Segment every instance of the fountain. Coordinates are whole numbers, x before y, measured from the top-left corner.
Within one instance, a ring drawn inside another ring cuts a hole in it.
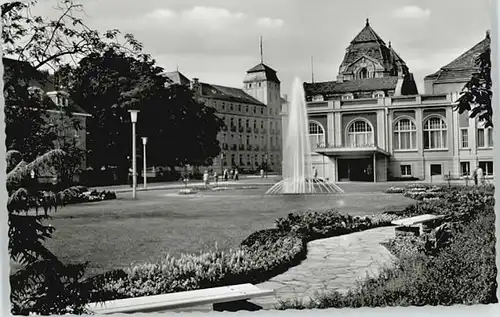
[[[303,194],[326,193],[333,193],[339,191],[335,184],[326,181],[322,179],[313,178],[310,152],[311,150],[309,138],[309,127],[304,90],[301,82],[299,78],[295,78],[292,90],[292,96],[283,130],[284,135],[283,152],[283,179],[271,187],[265,194]]]

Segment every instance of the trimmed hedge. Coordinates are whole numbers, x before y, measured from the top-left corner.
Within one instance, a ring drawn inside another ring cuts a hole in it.
[[[225,252],[217,250],[203,253],[199,255],[189,254],[177,258],[167,257],[159,262],[136,265],[125,271],[128,277],[114,280],[108,280],[104,286],[101,294],[95,293],[96,300],[104,300],[162,294],[244,283],[258,283],[263,282],[274,276],[282,273],[292,265],[296,265],[305,258],[307,252],[305,243],[300,238],[289,235],[270,242],[262,244],[258,242],[251,247],[243,247]]]

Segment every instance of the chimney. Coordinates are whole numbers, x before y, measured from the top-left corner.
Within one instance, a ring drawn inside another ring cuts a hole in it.
[[[201,85],[198,78],[193,78],[190,85],[192,87],[190,87],[193,91],[196,96],[201,96],[202,94],[202,93]]]

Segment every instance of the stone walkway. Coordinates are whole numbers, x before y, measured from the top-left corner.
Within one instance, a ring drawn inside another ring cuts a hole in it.
[[[256,285],[264,289],[273,289],[277,292],[275,296],[251,300],[265,309],[273,309],[278,302],[278,299],[285,300],[299,299],[306,303],[316,292],[333,291],[346,291],[355,287],[357,280],[365,278],[367,274],[373,276],[377,274],[381,266],[393,263],[394,258],[385,247],[380,244],[394,237],[394,227],[383,227],[341,236],[313,241],[308,244],[308,257],[299,265],[290,269],[286,272],[273,278],[266,282]]]

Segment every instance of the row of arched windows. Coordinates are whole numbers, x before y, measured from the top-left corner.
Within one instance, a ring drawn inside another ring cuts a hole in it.
[[[431,116],[424,121],[423,128],[423,141],[424,149],[443,149],[447,148],[447,125],[443,118],[436,116]],[[413,150],[417,149],[417,129],[413,120],[408,118],[401,118],[394,123],[393,136],[393,146],[394,150]],[[346,129],[346,147],[353,147],[373,146],[375,142],[374,137],[374,131],[372,125],[366,120],[362,119],[358,119],[351,122]],[[315,121],[309,121],[309,132],[310,142],[313,147],[321,147],[325,145],[325,131],[321,124]]]

